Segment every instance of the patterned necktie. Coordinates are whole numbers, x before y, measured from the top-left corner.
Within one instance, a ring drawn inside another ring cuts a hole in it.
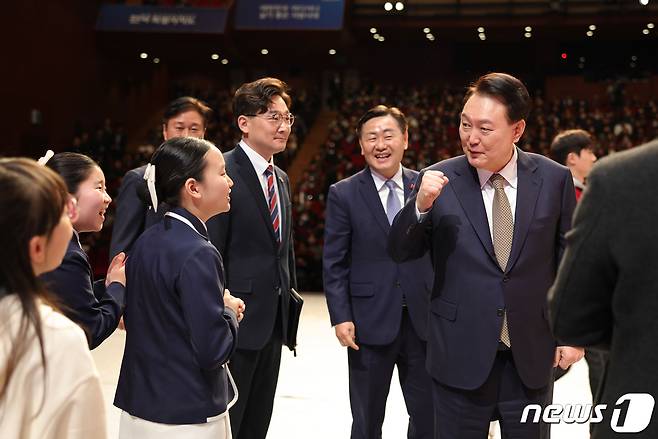
[[[496,258],[501,269],[505,271],[507,266],[512,246],[514,225],[510,204],[504,190],[505,184],[505,178],[499,174],[493,174],[490,180],[495,190],[493,205],[493,245]],[[511,347],[511,343],[507,323],[507,314],[505,310],[501,332],[500,339],[506,346]]]
[[[267,179],[268,203],[270,217],[274,232],[277,243],[280,243],[280,222],[278,206],[278,199],[274,183],[274,179],[273,166],[269,165],[267,169],[263,172]]]
[[[392,224],[394,219],[396,215],[401,209],[401,204],[396,192],[396,183],[392,180],[388,179],[385,184],[389,190],[386,205],[386,213],[388,218],[389,224]]]

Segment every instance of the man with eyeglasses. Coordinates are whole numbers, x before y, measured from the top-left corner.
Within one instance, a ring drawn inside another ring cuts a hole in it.
[[[241,324],[237,350],[232,357],[229,366],[239,390],[239,400],[229,412],[233,437],[237,439],[265,439],[271,417],[280,364],[282,346],[287,336],[287,323],[291,288],[296,288],[291,216],[292,212],[289,181],[286,173],[273,164],[273,156],[285,149],[294,119],[288,110],[291,102],[286,84],[277,78],[263,78],[256,81],[244,84],[236,91],[233,101],[233,111],[243,138],[235,148],[224,155],[227,171],[233,181],[230,211],[210,219],[207,224],[210,238],[222,255],[228,288],[232,294],[244,301],[248,310]]]

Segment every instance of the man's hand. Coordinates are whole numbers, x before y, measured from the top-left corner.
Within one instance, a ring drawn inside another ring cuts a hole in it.
[[[427,170],[423,175],[416,199],[416,205],[420,213],[424,213],[430,210],[434,202],[440,194],[443,188],[448,182],[448,178],[440,171]]]
[[[335,325],[335,330],[336,336],[342,346],[346,346],[355,350],[359,350],[358,346],[355,342],[355,327],[352,321],[344,322]]]
[[[558,365],[564,370],[574,363],[582,359],[584,355],[584,348],[565,346],[559,346],[556,348],[553,367],[557,367]]]

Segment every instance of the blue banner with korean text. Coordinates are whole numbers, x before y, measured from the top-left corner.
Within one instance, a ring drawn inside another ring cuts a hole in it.
[[[344,0],[236,0],[235,29],[266,30],[339,30],[343,27]]]
[[[107,31],[186,33],[209,33],[222,34],[225,30],[228,13],[228,8],[224,7],[205,8],[183,7],[185,8],[148,6],[133,6],[114,4],[106,4],[101,6],[96,26],[96,30]]]

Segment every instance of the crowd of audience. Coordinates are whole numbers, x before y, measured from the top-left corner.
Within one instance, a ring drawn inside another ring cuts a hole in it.
[[[419,170],[440,160],[461,154],[458,132],[459,117],[462,106],[463,90],[446,87],[424,86],[410,89],[390,86],[371,86],[345,95],[339,105],[337,118],[331,123],[329,135],[294,191],[296,255],[299,285],[304,290],[322,291],[322,271],[321,267],[324,226],[325,197],[330,185],[361,170],[365,164],[355,132],[356,122],[366,110],[377,104],[397,106],[406,114],[409,122],[409,146],[402,163],[409,168]],[[624,150],[658,137],[658,102],[625,98],[622,105],[612,106],[606,99],[586,101],[573,100],[567,97],[557,100],[547,100],[539,93],[535,93],[533,107],[524,135],[518,145],[525,150],[550,156],[550,144],[556,134],[564,129],[581,128],[590,131],[596,140],[596,154],[600,157],[618,151]]]

